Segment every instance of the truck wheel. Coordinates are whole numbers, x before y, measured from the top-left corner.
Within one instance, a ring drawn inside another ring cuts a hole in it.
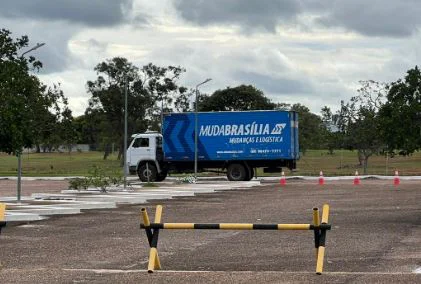
[[[254,174],[254,169],[252,168],[250,168],[249,175],[247,180],[250,181],[252,178],[253,180]]]
[[[162,172],[158,174],[157,173],[156,180],[157,182],[161,182],[161,181],[165,180],[165,177],[166,179],[168,173],[165,171]]]
[[[246,173],[247,173],[245,181],[250,181],[254,176],[254,169],[248,165],[246,164],[245,163]]]
[[[228,180],[233,181],[243,181],[247,179],[248,174],[247,174],[245,166],[241,164],[230,164],[227,169],[227,176]]]
[[[153,164],[149,163],[147,165],[145,164],[141,166],[138,170],[138,175],[141,181],[144,182],[148,182],[148,178],[149,178],[149,182],[153,182],[156,181],[157,174],[157,170],[155,166]]]

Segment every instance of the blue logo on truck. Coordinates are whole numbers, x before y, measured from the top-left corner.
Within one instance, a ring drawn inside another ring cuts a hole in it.
[[[287,123],[279,123],[277,124],[276,124],[271,133],[272,134],[281,135],[284,128],[285,128],[286,124]]]
[[[295,150],[295,135],[292,135],[292,121],[297,117],[290,116],[290,112],[280,111],[249,111],[245,112],[218,112],[198,113],[198,160],[260,159],[274,159],[291,158],[298,149],[298,144]],[[167,160],[193,161],[195,145],[195,113],[178,113],[176,114],[168,114],[164,116],[163,130],[164,140],[164,154]]]
[[[280,135],[285,127],[286,123],[277,123],[274,128],[270,131],[270,124],[259,124],[255,122],[250,123],[252,124],[235,124],[213,125],[201,125],[200,127],[199,136],[235,136],[256,135],[260,135],[275,134]]]

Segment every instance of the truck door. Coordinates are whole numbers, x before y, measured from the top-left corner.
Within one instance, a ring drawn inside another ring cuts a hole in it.
[[[143,160],[155,160],[155,137],[137,137],[133,142],[129,149],[128,150],[128,158],[130,165],[137,165],[138,161]]]
[[[156,157],[157,161],[163,161],[164,154],[163,153],[162,141],[162,137],[158,136],[156,138]]]

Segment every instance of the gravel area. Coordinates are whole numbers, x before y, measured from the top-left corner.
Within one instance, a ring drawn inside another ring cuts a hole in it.
[[[314,241],[312,231],[287,231],[161,230],[158,248],[163,270],[150,274],[146,272],[148,256],[148,244],[144,231],[139,229],[139,212],[142,205],[124,206],[111,210],[91,210],[79,215],[53,217],[48,220],[17,226],[7,226],[0,236],[0,283],[226,283],[305,283],[309,282],[340,283],[421,283],[421,275],[414,272],[421,267],[421,181],[405,181],[398,187],[394,187],[390,181],[366,180],[359,186],[353,186],[351,181],[337,181],[319,187],[315,181],[288,181],[285,188],[275,184],[172,199],[158,202],[163,205],[163,222],[186,222],[209,223],[230,222],[253,223],[312,223],[312,207],[329,203],[332,229],[327,235],[326,254],[323,276],[315,275]],[[68,187],[62,182],[51,185],[35,185],[38,181],[27,184],[26,192],[42,192],[58,187]],[[155,203],[146,204],[149,215],[153,217]],[[2,192],[5,180],[0,185]]]

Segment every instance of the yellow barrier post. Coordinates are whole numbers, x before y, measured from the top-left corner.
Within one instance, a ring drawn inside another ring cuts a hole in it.
[[[155,254],[154,269],[161,269],[161,266],[159,258],[157,249],[158,241],[159,229],[155,229],[157,230],[154,230],[154,235],[153,242],[152,242],[154,246]],[[157,205],[156,207],[155,218],[154,222],[157,223],[161,223],[162,211],[162,205]]]
[[[4,226],[6,226],[5,217],[6,204],[2,203],[0,203],[0,233],[1,235],[1,231]]]
[[[321,229],[319,241],[318,254],[316,268],[316,273],[320,275],[321,273],[322,275],[324,258],[325,249],[326,233],[326,229]],[[323,204],[322,219],[322,225],[328,223],[329,211],[329,205],[325,204],[324,206]]]
[[[318,257],[318,252],[320,236],[320,230],[316,229],[314,230],[315,244],[315,250],[316,262]],[[320,219],[319,212],[318,208],[313,208],[313,224],[314,226],[319,227],[320,225]]]
[[[152,274],[155,269],[161,269],[161,266],[159,258],[157,249],[159,232],[159,228],[151,228],[151,224],[147,213],[146,208],[142,208],[141,211],[143,221],[143,225],[142,223],[140,227],[145,229],[148,240],[150,247],[149,259],[148,266],[148,272]],[[155,223],[160,223],[162,214],[162,205],[157,205],[155,216]]]
[[[152,239],[152,231],[150,227],[150,223],[147,211],[146,212],[146,208],[142,208],[141,211],[141,217],[143,221],[143,226],[144,224],[145,229],[149,244],[150,246]]]
[[[161,223],[162,208],[161,204],[157,206],[156,210],[154,223],[150,223],[145,207],[141,209],[143,221],[140,225],[140,229],[145,229],[147,234],[150,247],[150,253],[148,267],[148,272],[151,273],[156,269],[161,269],[161,265],[159,260],[157,248],[159,231],[161,229],[206,229],[229,230],[314,230],[316,254],[316,258],[317,262],[316,267],[316,273],[321,274],[323,269],[323,265],[326,235],[326,231],[331,229],[331,225],[328,223],[329,207],[326,203],[323,207],[322,218],[321,223],[318,208],[313,208],[313,224],[259,224],[237,223]]]

